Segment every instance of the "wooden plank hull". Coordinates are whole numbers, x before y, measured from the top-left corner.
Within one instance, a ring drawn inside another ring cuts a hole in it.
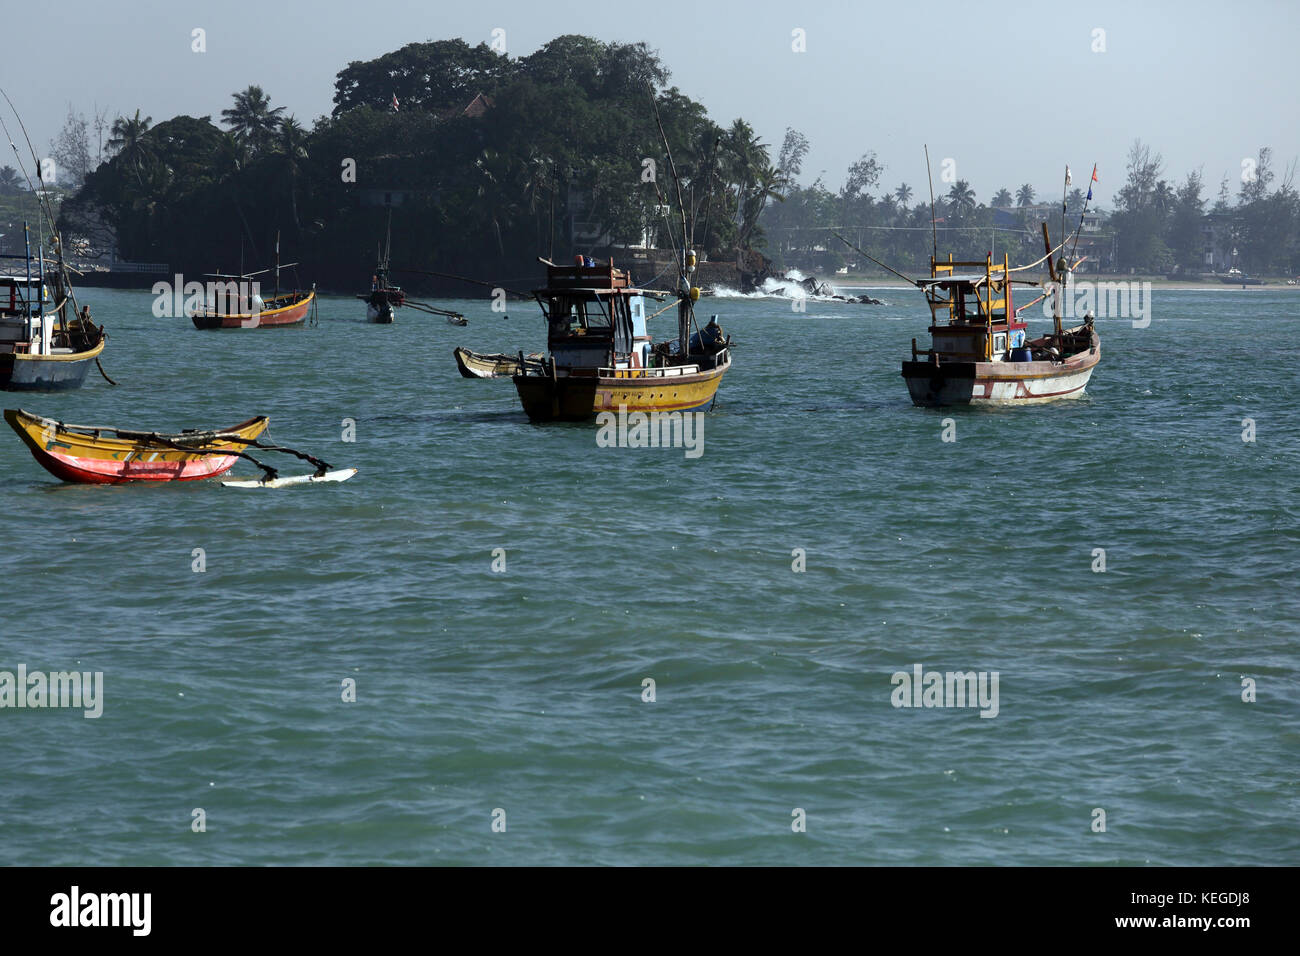
[[[206,310],[193,313],[192,320],[195,326],[200,329],[269,328],[298,325],[306,320],[316,293],[312,291],[303,295],[303,297],[287,305],[265,309],[258,314],[244,313],[222,313]]]
[[[0,389],[12,391],[60,391],[80,388],[94,363],[103,350],[106,343],[102,340],[87,351],[68,354],[39,355],[6,353],[0,354]]]
[[[141,481],[184,481],[204,479],[223,474],[239,460],[234,455],[199,454],[143,440],[126,439],[65,428],[57,422],[19,410],[7,409],[4,413],[5,419],[25,443],[39,464],[61,480],[77,483],[108,484]],[[268,425],[268,418],[258,417],[221,431],[252,440],[257,438]],[[246,446],[229,441],[213,441],[206,448],[241,450]],[[186,434],[164,436],[177,441],[185,440]]]
[[[638,370],[629,370],[627,376],[577,375],[561,375],[554,379],[545,374],[514,375],[513,379],[525,412],[532,421],[589,421],[602,411],[618,412],[622,406],[626,411],[655,412],[690,411],[704,408],[713,403],[722,378],[729,366],[729,362],[717,368],[679,376],[637,376]]]
[[[923,407],[970,405],[1018,405],[1039,404],[1082,397],[1095,367],[1100,359],[1099,339],[1094,329],[1091,333],[1091,348],[1067,357],[1063,362],[1040,361],[1024,362],[953,362],[936,365],[930,362],[903,361],[902,373],[914,404]]]
[[[461,376],[467,378],[487,378],[510,377],[521,374],[523,370],[518,357],[499,353],[477,353],[462,347],[457,347],[453,352]],[[543,356],[539,353],[530,353],[524,358],[527,363],[540,363]]]

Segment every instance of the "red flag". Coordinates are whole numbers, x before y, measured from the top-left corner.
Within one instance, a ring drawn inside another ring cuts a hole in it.
[[[394,112],[399,111],[399,103],[395,93],[392,93],[391,106]]]
[[[1097,174],[1097,167],[1095,163],[1091,179],[1094,182],[1098,182],[1099,178]]]

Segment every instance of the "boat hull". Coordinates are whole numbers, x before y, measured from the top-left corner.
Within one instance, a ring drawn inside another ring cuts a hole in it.
[[[303,323],[307,317],[316,292],[312,291],[305,294],[301,299],[281,307],[265,309],[258,314],[244,313],[219,313],[208,310],[199,311],[192,314],[192,320],[196,328],[207,330],[215,329],[262,328],[291,326]]]
[[[190,481],[218,476],[228,471],[238,459],[235,455],[203,454],[168,448],[159,444],[68,430],[55,421],[10,408],[4,412],[5,419],[25,443],[39,464],[56,477],[66,482],[92,484],[113,484],[143,481]],[[221,431],[254,441],[268,426],[268,418],[259,417]],[[227,441],[216,441],[206,447],[241,451],[245,446]]]
[[[953,362],[937,364],[920,361],[904,361],[901,373],[907,384],[913,403],[921,407],[1039,404],[1082,397],[1092,373],[1100,359],[1099,337],[1092,331],[1090,348],[1070,356],[1064,362],[1042,361],[1020,362]]]
[[[512,377],[525,412],[532,421],[589,421],[602,411],[651,412],[691,411],[708,407],[714,400],[723,376],[729,367],[729,362],[716,368],[682,375],[644,375],[645,370],[632,369],[617,375],[563,375],[553,378],[548,374],[517,374]]]
[[[460,374],[466,378],[497,378],[510,377],[521,374],[523,370],[518,357],[497,353],[477,353],[462,347],[456,347],[453,352]],[[538,353],[531,353],[524,358],[527,364],[540,363],[542,356]]]
[[[88,372],[103,350],[105,343],[101,340],[91,349],[78,353],[43,355],[6,353],[0,354],[0,389],[12,391],[61,391],[79,388],[83,385]]]
[[[393,324],[395,320],[395,309],[397,307],[390,303],[381,303],[377,305],[372,302],[367,302],[367,321],[377,324]]]

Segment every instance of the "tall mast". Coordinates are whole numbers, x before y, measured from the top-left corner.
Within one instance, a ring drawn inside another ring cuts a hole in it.
[[[27,308],[27,317],[31,318],[31,291],[30,260],[31,258],[29,224],[25,219],[24,224],[25,256],[25,274],[26,282],[23,293]]]
[[[1064,276],[1059,277],[1053,259],[1048,226],[1046,222],[1042,222],[1042,231],[1050,278],[1056,286],[1056,293],[1054,297],[1053,304],[1054,333],[1060,347],[1062,337],[1061,314],[1062,298],[1065,294],[1064,283]]]

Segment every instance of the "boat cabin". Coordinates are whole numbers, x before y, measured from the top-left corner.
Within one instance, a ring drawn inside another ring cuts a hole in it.
[[[1012,285],[1016,280],[1010,278],[1007,256],[1002,263],[995,263],[990,255],[983,261],[954,261],[950,253],[947,263],[931,258],[931,277],[917,282],[924,292],[932,313],[931,335],[932,347],[927,353],[913,346],[914,357],[926,353],[934,362],[961,362],[1029,361],[1026,343],[1027,324],[1017,319],[1013,305]]]
[[[650,368],[653,362],[651,338],[647,330],[646,297],[662,295],[634,288],[629,272],[614,267],[612,263],[596,264],[585,257],[582,264],[566,265],[547,264],[547,287],[533,291],[548,322],[548,348],[558,374],[596,374],[602,369],[625,370]]]
[[[0,353],[15,354],[50,354],[57,351],[71,352],[70,349],[57,349],[51,346],[57,320],[55,316],[43,316],[44,305],[51,302],[50,287],[36,278],[0,276]]]

